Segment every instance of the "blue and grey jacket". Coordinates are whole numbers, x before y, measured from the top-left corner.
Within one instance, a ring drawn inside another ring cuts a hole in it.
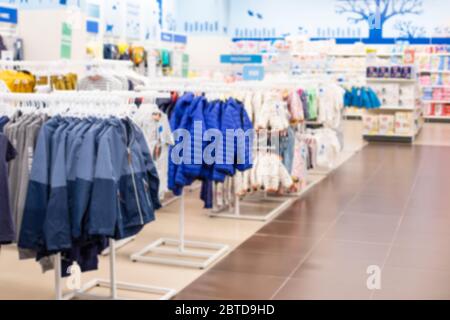
[[[34,156],[28,189],[24,213],[19,237],[18,246],[23,249],[30,249],[35,251],[39,251],[46,247],[45,242],[44,225],[50,192],[51,162],[52,136],[58,127],[61,117],[55,117],[45,123],[42,127],[40,131]]]
[[[80,124],[78,120],[56,117],[43,124],[39,135],[31,172],[31,176],[19,240],[19,248],[30,249],[42,255],[72,249],[74,240],[81,246],[85,238],[91,244],[91,240],[105,236],[119,239],[136,234],[144,225],[154,219],[154,210],[159,209],[160,205],[158,196],[159,180],[155,167],[142,132],[129,120],[108,119],[104,120],[87,119],[81,120],[86,124]]]
[[[89,235],[101,235],[121,239],[133,235],[146,224],[154,220],[154,211],[161,207],[158,196],[159,178],[146,143],[141,131],[130,120],[122,121],[117,120],[112,124],[112,128],[102,136],[99,142],[98,157],[96,163],[92,194],[92,198],[87,216],[87,229]]]

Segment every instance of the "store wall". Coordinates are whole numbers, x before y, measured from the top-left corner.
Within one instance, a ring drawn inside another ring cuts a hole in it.
[[[204,34],[215,35],[223,35],[228,33],[229,17],[229,0],[191,0],[187,1],[181,0],[176,0],[175,7],[176,9],[174,15],[176,28],[179,32],[183,32],[200,35]]]
[[[24,41],[24,54],[26,60],[56,60],[61,58],[61,51],[62,29],[63,22],[71,22],[73,29],[71,43],[72,50],[71,55],[71,59],[82,59],[85,57],[86,33],[84,28],[85,15],[79,11],[77,13],[71,12],[65,9],[57,9],[55,10],[19,10],[19,16],[18,33]]]
[[[237,37],[246,32],[254,36],[255,30],[262,32],[262,28],[266,28],[272,31],[278,36],[288,34],[306,33],[313,37],[352,37],[356,36],[369,37],[368,23],[365,19],[355,24],[348,21],[350,17],[361,18],[355,11],[361,10],[368,15],[375,12],[375,0],[368,1],[371,5],[367,7],[363,1],[356,1],[356,10],[342,13],[340,8],[347,9],[352,7],[344,1],[338,0],[317,0],[312,1],[282,0],[273,1],[267,0],[230,0],[230,11],[231,19],[230,32]],[[382,14],[380,23],[386,37],[398,37],[404,35],[404,31],[396,25],[400,22],[410,23],[409,32],[415,31],[414,36],[436,36],[436,28],[450,27],[450,22],[448,18],[448,12],[450,12],[450,1],[446,0],[388,0],[388,14],[394,14],[391,18],[384,20]],[[383,12],[385,2],[382,1],[381,8]],[[402,7],[404,13],[399,12]]]
[[[450,37],[450,22],[447,15],[450,10],[450,0],[393,0],[381,1],[383,10],[385,4],[389,5],[387,12],[391,17],[380,15],[380,19],[371,24],[377,28],[370,28],[367,20],[351,10],[340,10],[351,8],[347,1],[337,0],[239,0],[160,0],[171,2],[170,9],[176,12],[164,12],[164,16],[176,17],[170,25],[178,31],[185,31],[190,34],[218,34],[225,33],[233,37],[277,37],[287,35],[306,34],[311,37],[326,38],[367,38],[383,43],[382,38],[399,38]],[[363,1],[356,1],[356,8],[361,10],[366,16],[375,16],[375,0],[369,0],[369,6]],[[349,20],[353,17],[358,19],[356,24]],[[214,27],[219,20],[220,28]]]
[[[232,43],[229,37],[204,35],[202,36],[196,36],[190,37],[186,48],[186,52],[190,57],[190,68],[193,70],[219,70],[224,67],[220,62],[220,55],[230,52]]]

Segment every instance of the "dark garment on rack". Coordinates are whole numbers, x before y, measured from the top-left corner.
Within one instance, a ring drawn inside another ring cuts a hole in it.
[[[115,60],[119,59],[119,51],[117,45],[111,44],[105,44],[103,48],[103,53],[104,59],[111,60]]]
[[[212,209],[213,207],[213,181],[211,180],[204,180],[202,183],[200,199],[204,201],[204,208],[207,209]]]
[[[308,95],[306,91],[301,91],[300,96],[300,97],[302,104],[303,108],[304,116],[306,120],[311,120],[310,117],[309,110],[308,105],[309,107],[308,96]]]
[[[177,95],[173,93],[171,98],[160,98],[156,99],[156,104],[161,111],[166,114],[169,119],[171,118],[173,111],[177,102]]]
[[[118,240],[133,236],[142,230],[143,226],[154,220],[154,211],[161,207],[158,194],[159,180],[155,167],[143,135],[139,128],[130,119],[76,119],[57,116],[46,122],[41,129],[33,162],[22,226],[19,239],[19,248],[35,252],[35,257],[40,260],[58,252],[62,253],[63,265],[68,266],[75,260],[84,272],[97,269],[99,255],[106,247],[106,239],[111,238]]]
[[[4,116],[2,117],[0,117],[0,133],[3,133],[4,128],[7,123],[8,123],[10,119],[8,117]]]
[[[9,196],[8,179],[8,162],[14,159],[17,155],[16,151],[5,135],[0,133],[0,244],[9,244],[15,240],[15,229],[12,217],[10,206]]]
[[[14,60],[16,61],[20,61],[24,60],[24,43],[23,39],[19,38],[14,42]]]
[[[0,34],[0,52],[8,50],[5,44],[2,36]]]
[[[295,133],[294,129],[290,126],[287,131],[287,135],[280,137],[280,147],[279,152],[282,159],[282,162],[285,167],[290,174],[292,173],[294,157],[295,141]]]

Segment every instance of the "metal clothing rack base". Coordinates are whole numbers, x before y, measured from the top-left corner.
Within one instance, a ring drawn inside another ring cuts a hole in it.
[[[234,212],[214,212],[212,211],[207,214],[211,217],[216,218],[238,219],[242,220],[263,221],[263,222],[268,221],[272,219],[280,214],[290,206],[296,200],[293,198],[285,198],[281,199],[273,198],[265,198],[263,202],[275,202],[280,204],[266,214],[262,215],[258,214],[242,214],[240,208],[241,200],[236,196],[234,208]],[[259,198],[257,203],[252,203],[251,199],[250,201],[245,203],[246,206],[255,206],[261,203],[261,201]]]
[[[114,240],[110,240],[110,276],[110,280],[94,279],[87,283],[81,288],[79,290],[75,290],[67,294],[63,294],[61,284],[62,280],[61,273],[61,255],[59,252],[56,256],[55,267],[55,290],[56,300],[70,300],[77,299],[100,300],[127,300],[129,299],[119,297],[117,291],[120,290],[130,291],[156,295],[160,295],[159,300],[169,300],[176,295],[177,291],[173,289],[122,282],[118,282],[116,278],[116,249]],[[107,288],[111,290],[109,296],[105,296],[89,293],[94,288]]]
[[[180,203],[180,218],[179,227],[180,225],[179,239],[161,238],[148,245],[138,252],[131,255],[130,258],[133,262],[140,262],[160,264],[192,268],[205,269],[225,255],[229,250],[229,246],[225,244],[194,241],[187,241],[185,238],[185,201],[184,194],[179,197]]]
[[[225,212],[209,211],[208,216],[215,218],[236,219],[243,220],[260,221],[264,222],[269,221],[276,217],[283,212],[288,208],[303,195],[316,185],[320,181],[315,181],[310,183],[304,188],[300,192],[296,193],[286,194],[279,198],[277,197],[269,196],[265,192],[263,199],[246,199],[245,205],[248,206],[257,205],[263,202],[279,202],[280,204],[265,215],[251,214],[242,214],[240,209],[241,201],[239,197],[235,195],[235,199],[234,210],[230,210],[229,212]]]
[[[136,236],[134,236],[132,237],[118,241],[116,242],[115,247],[116,251],[120,249],[128,244],[133,241],[136,240]],[[103,257],[104,256],[108,256],[110,253],[110,247],[108,247],[101,253]]]

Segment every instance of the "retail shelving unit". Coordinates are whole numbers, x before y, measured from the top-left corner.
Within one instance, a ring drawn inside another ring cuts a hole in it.
[[[450,52],[424,52],[415,54],[419,60],[421,77],[430,77],[421,82],[422,101],[424,106],[424,117],[427,122],[450,122],[450,95],[450,65],[449,61],[450,57]]]
[[[410,90],[414,93],[412,101],[415,101],[410,105],[384,105],[377,109],[367,109],[363,111],[363,118],[365,124],[367,120],[376,119],[379,121],[376,131],[364,129],[363,138],[367,141],[381,141],[404,142],[413,143],[420,132],[424,122],[422,114],[422,105],[418,96],[417,82],[413,79],[396,79],[390,78],[388,79],[368,79],[368,83],[377,83],[388,84],[390,83],[399,85],[400,91],[405,90]],[[390,119],[390,127],[381,128],[381,120],[384,116]]]

